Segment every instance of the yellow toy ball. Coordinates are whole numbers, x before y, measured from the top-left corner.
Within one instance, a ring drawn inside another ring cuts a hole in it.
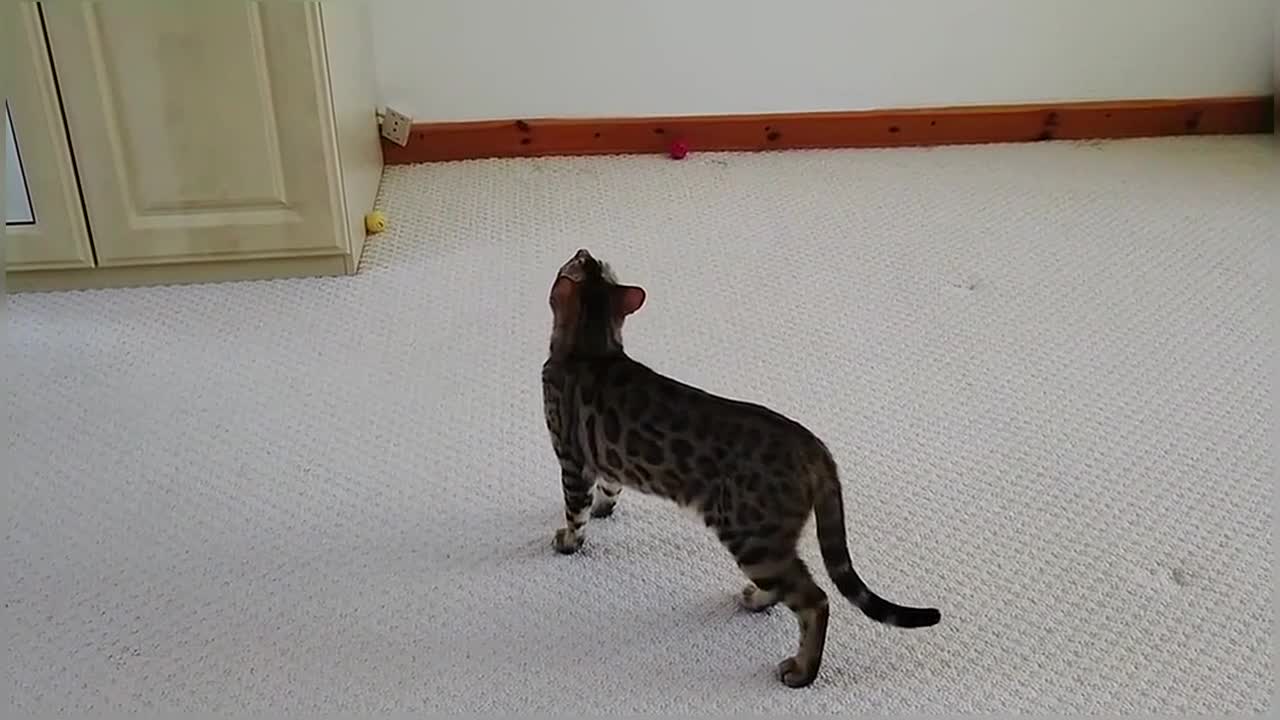
[[[375,210],[365,215],[365,226],[367,231],[372,234],[376,234],[385,230],[387,222],[385,215],[380,211]]]

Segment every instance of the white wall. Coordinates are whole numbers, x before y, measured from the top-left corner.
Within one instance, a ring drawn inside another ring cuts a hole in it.
[[[1274,7],[1279,0],[372,0],[380,98],[426,121],[554,116],[613,116],[837,110],[962,104],[1267,94],[1272,92]]]

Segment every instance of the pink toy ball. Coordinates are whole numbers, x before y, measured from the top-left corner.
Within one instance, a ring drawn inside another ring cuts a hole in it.
[[[689,147],[687,142],[683,140],[676,140],[670,145],[669,152],[670,158],[677,160],[683,159],[689,153]]]

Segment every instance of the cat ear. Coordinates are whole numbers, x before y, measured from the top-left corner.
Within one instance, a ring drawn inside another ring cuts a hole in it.
[[[560,276],[555,281],[550,293],[550,302],[554,309],[565,309],[575,300],[578,289],[578,283],[570,278],[565,276]]]
[[[635,286],[616,286],[613,291],[614,295],[615,310],[619,316],[629,315],[639,310],[646,299],[646,294],[642,287]]]

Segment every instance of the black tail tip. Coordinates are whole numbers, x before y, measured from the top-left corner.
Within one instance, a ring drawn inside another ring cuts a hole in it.
[[[901,610],[891,618],[889,624],[908,629],[930,627],[938,624],[941,618],[940,611],[933,608],[912,608]]]

